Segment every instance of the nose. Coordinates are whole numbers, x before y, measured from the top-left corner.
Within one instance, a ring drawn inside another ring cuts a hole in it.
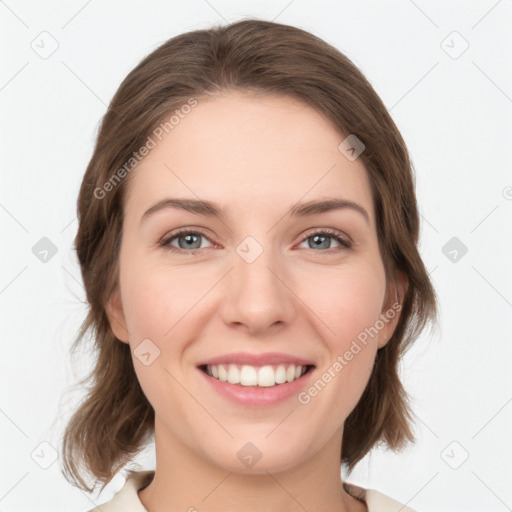
[[[252,261],[254,254],[250,257],[246,257],[242,247],[240,251],[235,253],[233,259],[233,267],[224,280],[224,286],[221,312],[224,322],[239,329],[244,329],[252,336],[265,335],[270,330],[275,330],[291,323],[295,314],[294,300],[297,300],[293,292],[293,283],[284,266],[272,251],[265,249]],[[254,246],[248,249],[254,251]]]

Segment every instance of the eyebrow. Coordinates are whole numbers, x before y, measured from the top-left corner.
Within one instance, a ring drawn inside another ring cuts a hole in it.
[[[205,200],[200,200],[189,198],[166,198],[158,202],[145,211],[141,218],[141,223],[152,214],[158,211],[169,208],[180,209],[199,215],[214,217],[221,219],[225,219],[225,213],[219,206],[212,202]],[[313,200],[306,202],[299,202],[294,205],[288,210],[287,215],[291,217],[303,217],[327,212],[335,210],[350,209],[360,213],[369,225],[370,219],[368,212],[360,205],[352,201],[339,198],[330,198],[322,201]]]

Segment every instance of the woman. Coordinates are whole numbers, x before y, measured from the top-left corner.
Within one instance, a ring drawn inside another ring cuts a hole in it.
[[[155,437],[156,471],[131,471],[123,488],[101,511],[250,510],[366,511],[413,510],[382,494],[341,481],[341,465],[349,471],[380,441],[397,450],[413,439],[407,396],[396,371],[401,357],[435,313],[435,294],[417,248],[419,223],[411,165],[405,143],[379,97],[358,69],[338,50],[300,28],[250,18],[227,26],[189,32],[168,40],[142,61],[122,82],[104,118],[79,195],[76,246],[90,309],[76,343],[93,330],[98,361],[90,376],[91,389],[66,428],[62,446],[65,475],[73,484],[90,491],[85,474],[104,485]]]

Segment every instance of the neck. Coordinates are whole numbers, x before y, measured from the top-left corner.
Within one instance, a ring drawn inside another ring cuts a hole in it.
[[[218,466],[191,450],[174,436],[155,418],[156,469],[153,481],[138,494],[142,504],[149,512],[194,511],[207,510],[211,512],[259,512],[263,510],[270,512],[301,512],[308,511],[363,512],[367,510],[366,505],[346,493],[342,487],[340,460],[342,431],[337,433],[321,450],[312,457],[287,468],[275,470],[256,463],[250,472],[243,473]]]

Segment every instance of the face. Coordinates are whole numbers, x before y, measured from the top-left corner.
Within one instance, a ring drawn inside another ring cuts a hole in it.
[[[345,419],[357,403],[367,383],[377,351],[391,336],[398,314],[390,315],[391,304],[385,302],[386,280],[378,245],[370,182],[360,158],[350,162],[338,148],[343,139],[323,116],[303,103],[283,96],[254,96],[234,92],[198,101],[198,105],[155,147],[132,174],[125,199],[118,288],[106,308],[117,339],[130,344],[136,373],[144,392],[154,409],[159,437],[186,448],[191,453],[224,469],[243,472],[277,471],[296,466],[327,448],[339,450]],[[218,216],[206,208],[181,208],[170,198],[208,201],[217,207]],[[338,199],[340,208],[297,211],[301,204]],[[255,455],[257,451],[263,455],[253,468],[244,462],[244,454]],[[232,383],[241,377],[246,385]],[[209,368],[199,365],[214,362]]]

